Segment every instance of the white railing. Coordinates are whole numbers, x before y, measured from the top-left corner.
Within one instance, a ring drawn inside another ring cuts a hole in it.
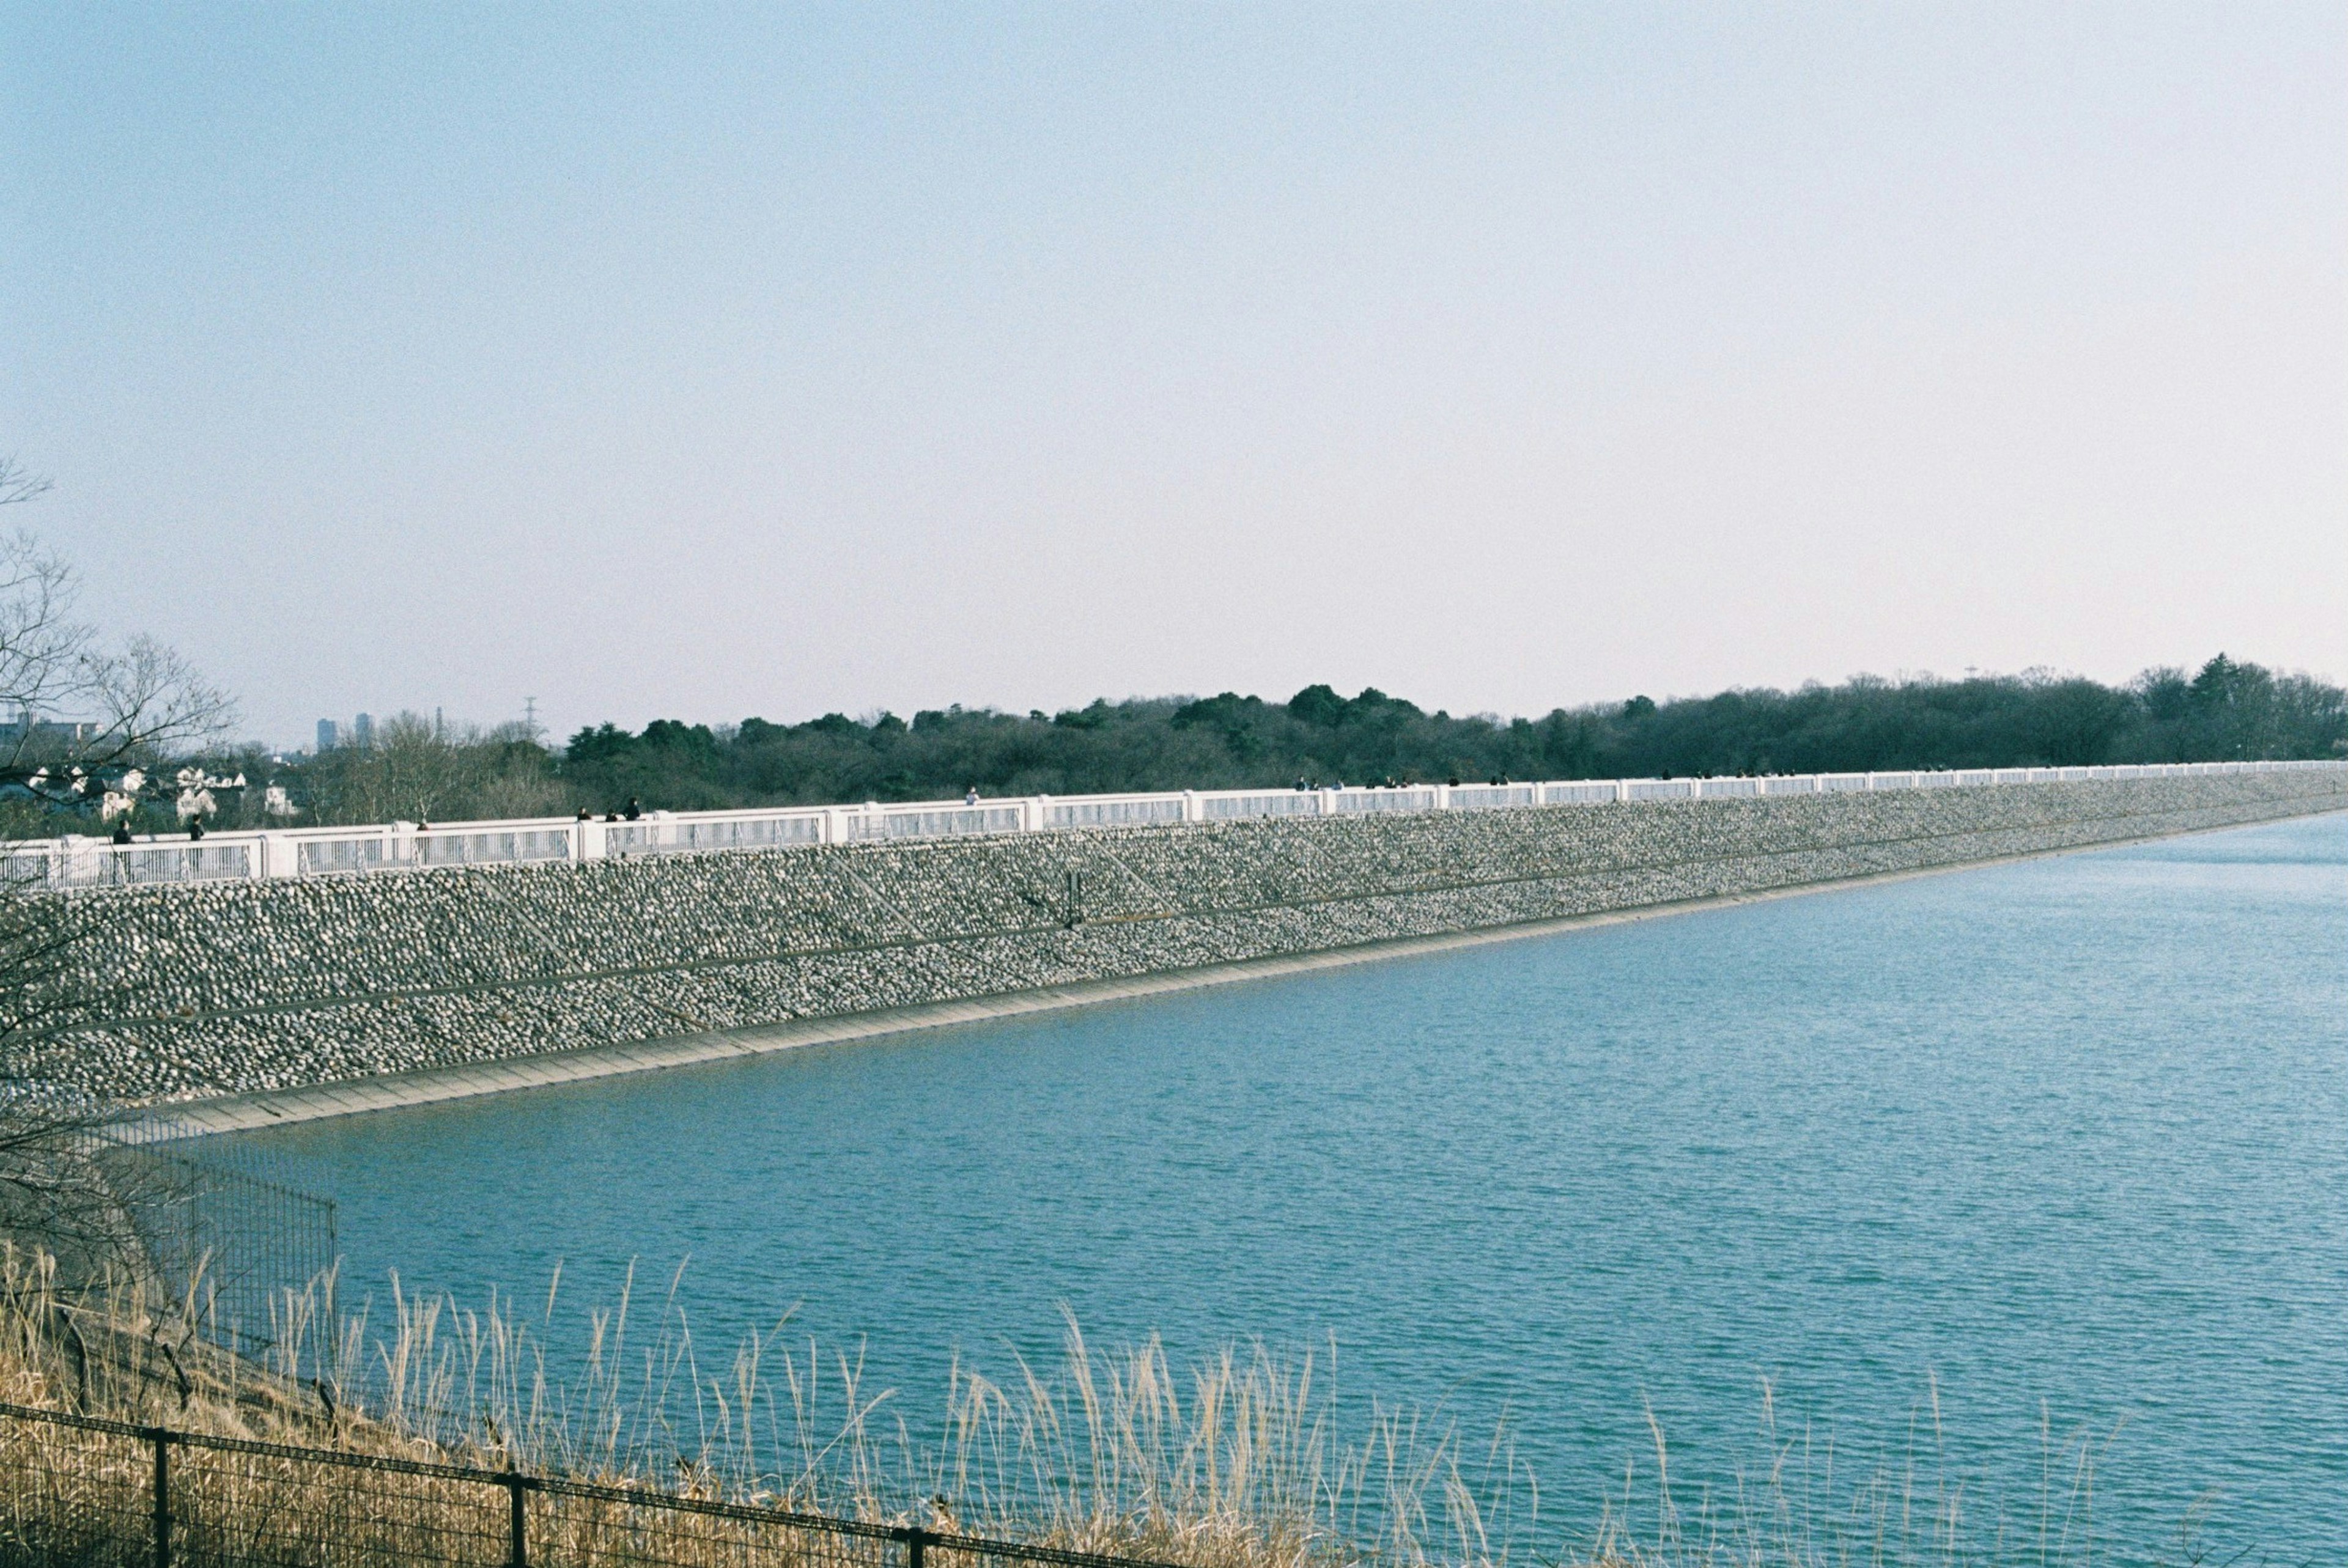
[[[1216,821],[1277,816],[1329,815],[1327,797],[1334,792],[1316,791],[1252,792],[1232,791],[1200,793],[1194,797],[1199,803],[1200,821]]]
[[[1186,820],[1186,797],[1177,794],[1128,794],[1054,799],[1041,796],[1042,828],[1066,828],[1173,823]]]
[[[1543,804],[1544,785],[1538,784],[1517,784],[1448,786],[1447,804],[1453,809],[1496,809]]]
[[[1330,803],[1334,814],[1348,815],[1395,812],[1412,812],[1440,809],[1444,804],[1442,792],[1433,787],[1406,787],[1397,788],[1343,789],[1330,792]]]
[[[479,829],[468,827],[420,830],[412,836],[411,860],[417,866],[504,864],[573,858],[575,831],[564,825]]]
[[[603,856],[730,849],[768,848],[826,843],[823,810],[773,811],[749,810],[690,814],[613,824],[578,823],[574,830],[582,841],[600,829]],[[582,850],[574,845],[572,857],[583,857]]]
[[[79,835],[0,845],[0,879],[14,885],[65,888],[167,882],[309,877],[382,871],[581,861],[687,852],[757,849],[1122,826],[1213,823],[1251,819],[1750,798],[1792,794],[1952,788],[2319,770],[2348,772],[2346,760],[1885,773],[1142,794],[652,814],[633,821],[539,819],[428,825],[404,823],[213,835],[202,840],[147,836],[125,845]]]
[[[244,835],[233,839],[223,836],[201,842],[148,839],[123,846],[88,838],[26,842],[0,848],[0,880],[14,886],[76,886],[252,878],[263,874],[256,868],[257,846]]]

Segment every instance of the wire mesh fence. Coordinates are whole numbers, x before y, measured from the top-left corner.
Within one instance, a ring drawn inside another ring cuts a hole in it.
[[[10,1568],[30,1568],[34,1564],[86,1564],[92,1568],[141,1568],[155,1562],[154,1446],[139,1440],[135,1430],[114,1423],[77,1421],[60,1441],[44,1425],[0,1419],[0,1563]]]
[[[234,1349],[252,1353],[266,1348],[276,1337],[272,1307],[334,1266],[337,1252],[336,1208],[332,1200],[302,1190],[296,1173],[262,1151],[232,1145],[197,1155],[187,1142],[168,1142],[169,1124],[156,1123],[132,1141],[110,1135],[97,1143],[110,1183],[150,1266],[170,1299],[186,1303],[204,1337]]]
[[[0,1568],[1164,1568],[1131,1559],[541,1475],[249,1440],[0,1403]]]

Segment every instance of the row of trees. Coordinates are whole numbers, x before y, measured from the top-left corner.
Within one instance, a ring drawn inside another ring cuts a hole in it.
[[[768,803],[948,797],[973,785],[987,794],[1056,794],[1393,780],[1644,776],[2322,756],[2348,753],[2348,693],[2304,675],[2284,675],[2219,654],[2195,672],[2157,668],[2123,687],[2044,674],[1895,682],[1865,677],[1794,691],[1735,690],[1707,697],[1559,709],[1539,719],[1452,716],[1369,689],[1349,699],[1316,684],[1281,702],[1228,692],[1210,698],[1104,702],[1049,716],[955,708],[859,722],[836,714],[790,727],[752,719],[728,730],[659,721],[635,735],[609,725],[580,732],[551,766],[584,804],[631,796],[680,809]]]
[[[1481,778],[1650,776],[2348,755],[2348,699],[2336,685],[2216,655],[2194,672],[2158,667],[2119,687],[2039,671],[1953,681],[1855,678],[1839,684],[1557,709],[1538,719],[1450,715],[1368,688],[1350,698],[1314,684],[1279,702],[1241,694],[1101,702],[1053,714],[954,707],[855,720],[836,712],[793,726],[755,717],[721,728],[659,719],[636,733],[608,723],[580,731],[557,751],[520,726],[451,732],[413,714],[379,725],[371,743],[280,764],[258,750],[218,746],[233,709],[170,651],[145,638],[110,643],[76,614],[74,573],[57,556],[22,532],[0,539],[0,832],[46,834],[143,792],[139,827],[177,825],[171,784],[212,781],[206,805],[215,827],[257,826],[283,818],[316,823],[541,816],[640,804],[647,809],[952,797],[971,787],[997,795]],[[37,497],[46,486],[0,456],[0,511]]]
[[[140,827],[177,825],[169,780],[219,784],[205,795],[214,827],[249,826],[283,818],[316,823],[541,816],[639,803],[646,809],[953,797],[972,787],[997,795],[1507,777],[1662,776],[2348,755],[2348,700],[2338,686],[2218,655],[2195,671],[2153,668],[2122,687],[2039,671],[1953,681],[1855,678],[1839,684],[1557,709],[1538,719],[1450,715],[1368,688],[1350,698],[1314,684],[1279,702],[1241,694],[1097,702],[1054,714],[955,707],[855,720],[836,712],[793,726],[754,717],[721,728],[664,719],[633,733],[609,723],[579,731],[558,751],[521,727],[450,732],[413,714],[380,725],[370,743],[288,762],[217,745],[232,708],[170,651],[145,638],[110,643],[75,613],[76,579],[60,558],[22,532],[0,539],[0,831],[43,835],[143,792]],[[36,497],[46,487],[0,457],[0,510]]]
[[[2122,687],[2041,673],[1943,681],[1855,678],[1842,683],[1556,710],[1540,719],[1453,716],[1370,689],[1350,698],[1316,684],[1281,702],[1236,694],[1104,702],[1055,714],[955,708],[855,720],[835,713],[792,726],[754,718],[721,728],[662,719],[635,733],[608,723],[580,731],[558,752],[518,727],[449,734],[409,714],[381,727],[373,747],[339,749],[276,771],[307,822],[346,822],[562,815],[575,809],[710,809],[758,804],[949,798],[973,787],[992,795],[1405,781],[1695,775],[2348,755],[2348,693],[2305,675],[2285,675],[2219,654],[2193,672],[2155,668]],[[266,758],[219,759],[257,779]],[[229,808],[224,825],[252,813]]]

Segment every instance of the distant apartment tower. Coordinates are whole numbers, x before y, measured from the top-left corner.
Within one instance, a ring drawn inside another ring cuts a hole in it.
[[[352,742],[355,746],[363,749],[370,747],[373,740],[373,719],[369,713],[362,712],[355,715],[352,728]]]
[[[316,723],[315,738],[315,751],[321,753],[335,749],[339,743],[339,727],[335,720],[321,719]]]

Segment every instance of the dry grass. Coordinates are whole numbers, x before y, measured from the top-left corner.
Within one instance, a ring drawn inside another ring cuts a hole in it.
[[[1178,1368],[1156,1341],[1104,1357],[1070,1323],[1060,1362],[996,1381],[957,1365],[937,1438],[919,1441],[854,1358],[789,1340],[788,1321],[705,1368],[671,1286],[650,1313],[629,1292],[591,1319],[576,1377],[555,1378],[544,1337],[558,1292],[524,1308],[507,1297],[477,1310],[394,1288],[387,1318],[342,1309],[331,1275],[283,1300],[269,1363],[236,1362],[190,1332],[191,1303],[159,1306],[128,1286],[77,1304],[60,1298],[45,1262],[0,1250],[0,1399],[235,1437],[575,1478],[639,1494],[668,1492],[1215,1568],[1306,1568],[1351,1563],[1720,1568],[2092,1563],[2096,1437],[2042,1433],[2043,1493],[2005,1512],[1946,1468],[1936,1398],[1921,1405],[1906,1457],[1854,1473],[1807,1428],[1783,1432],[1765,1395],[1756,1463],[1726,1489],[1687,1490],[1672,1481],[1675,1457],[1651,1417],[1652,1449],[1628,1459],[1620,1492],[1578,1510],[1579,1529],[1551,1516],[1504,1433],[1470,1444],[1455,1426],[1376,1407],[1352,1419],[1339,1409],[1326,1356],[1233,1350]],[[505,1496],[473,1482],[349,1472],[251,1455],[208,1455],[180,1481],[222,1562],[503,1562]],[[98,1561],[99,1536],[144,1531],[145,1451],[130,1440],[0,1420],[1,1561]],[[533,1495],[533,1561],[582,1563],[884,1563],[886,1551],[734,1522],[675,1517],[618,1499]]]

